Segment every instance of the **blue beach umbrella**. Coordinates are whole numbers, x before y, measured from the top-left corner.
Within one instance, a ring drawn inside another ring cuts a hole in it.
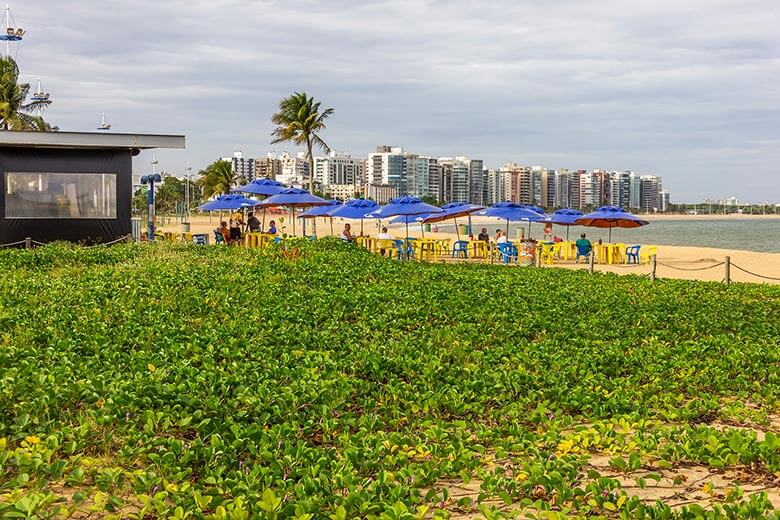
[[[507,201],[497,203],[487,209],[476,212],[475,214],[481,216],[487,216],[507,220],[506,234],[508,234],[509,221],[522,221],[531,223],[545,219],[544,215],[532,210],[525,206]]]
[[[358,199],[351,199],[344,204],[336,208],[332,208],[329,212],[329,216],[350,219],[359,219],[361,224],[361,229],[360,234],[363,235],[363,220],[366,218],[378,218],[370,214],[379,208],[379,206],[374,200]]]
[[[450,219],[454,219],[455,223],[456,233],[459,241],[460,237],[457,221],[458,217],[468,216],[473,213],[485,209],[484,206],[463,202],[451,202],[440,207],[444,212],[430,215],[424,219],[424,223],[432,223],[439,222]]]
[[[284,206],[292,209],[293,235],[295,235],[295,208],[318,206],[327,206],[331,202],[311,194],[306,190],[298,188],[288,188],[275,195],[273,195],[258,204],[262,208]]]
[[[377,218],[384,218],[396,216],[413,216],[426,215],[444,212],[441,208],[422,202],[419,198],[410,196],[403,196],[391,200],[385,205],[369,214]],[[406,224],[406,236],[408,240],[408,221]]]
[[[255,206],[259,204],[259,202],[239,195],[220,195],[213,199],[203,204],[198,208],[202,211],[210,211],[233,210],[241,209]]]
[[[316,219],[318,217],[323,217],[330,219],[331,234],[333,234],[333,228],[331,215],[328,213],[338,207],[342,206],[341,202],[334,200],[327,200],[328,205],[314,206],[302,213],[298,218],[309,218]],[[316,220],[315,220],[314,231],[316,236]]]
[[[264,178],[256,179],[245,185],[234,188],[229,191],[239,193],[246,193],[263,196],[270,196],[278,194],[285,190],[286,188],[283,184],[275,180]]]
[[[238,193],[246,193],[259,196],[264,196],[266,197],[278,194],[286,188],[283,184],[273,179],[262,178],[260,179],[256,179],[245,185],[231,189],[231,192]],[[264,207],[263,210],[262,229],[265,229],[265,221],[266,211]]]
[[[583,213],[577,210],[566,208],[557,210],[552,214],[544,218],[543,222],[548,222],[559,225],[566,226],[567,230],[567,235],[566,239],[568,242],[569,236],[569,228],[574,225],[576,220],[583,216]]]
[[[611,229],[615,227],[626,228],[634,228],[643,226],[650,223],[626,211],[622,207],[616,206],[603,206],[598,208],[593,212],[583,216],[575,221],[575,225],[579,225],[593,227],[609,229],[609,237],[608,241],[611,242]]]

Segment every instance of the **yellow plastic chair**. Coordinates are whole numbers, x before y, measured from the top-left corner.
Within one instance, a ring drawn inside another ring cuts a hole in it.
[[[651,246],[642,246],[640,249],[640,262],[644,264],[649,264],[652,256],[657,254],[657,246],[653,245]]]
[[[542,243],[539,248],[540,262],[547,265],[553,265],[556,257],[558,256],[560,248],[559,248],[558,244],[546,244]]]
[[[391,257],[395,254],[396,248],[394,240],[388,239],[378,239],[376,245],[376,252],[382,256]]]

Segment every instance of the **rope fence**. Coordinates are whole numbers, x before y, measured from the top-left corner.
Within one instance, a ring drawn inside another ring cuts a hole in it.
[[[780,281],[780,277],[774,277],[758,274],[743,268],[731,262],[731,266],[745,273],[759,278],[776,281]]]
[[[701,271],[719,267],[725,264],[727,262],[719,262],[719,263],[708,266],[697,268],[684,268],[670,265],[662,262],[658,262],[658,265],[677,270],[684,271]]]

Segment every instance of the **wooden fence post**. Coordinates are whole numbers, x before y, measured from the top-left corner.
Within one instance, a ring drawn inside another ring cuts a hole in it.
[[[592,249],[589,256],[589,273],[593,274],[594,270],[595,256],[596,252]]]
[[[729,286],[731,281],[730,276],[730,269],[731,265],[730,256],[726,256],[725,259],[725,283]]]
[[[650,278],[652,282],[656,282],[656,277],[657,259],[655,254],[654,254],[652,255],[651,256],[651,269]]]
[[[24,241],[25,245],[25,249],[31,249],[32,247],[32,241],[30,237],[26,237]]]

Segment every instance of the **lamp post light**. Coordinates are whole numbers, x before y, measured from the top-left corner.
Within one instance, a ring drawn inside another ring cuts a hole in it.
[[[141,176],[141,185],[150,185],[147,193],[148,215],[148,233],[147,237],[149,242],[154,241],[155,231],[155,201],[154,186],[155,182],[161,182],[162,179],[160,174],[155,173],[148,175]]]

